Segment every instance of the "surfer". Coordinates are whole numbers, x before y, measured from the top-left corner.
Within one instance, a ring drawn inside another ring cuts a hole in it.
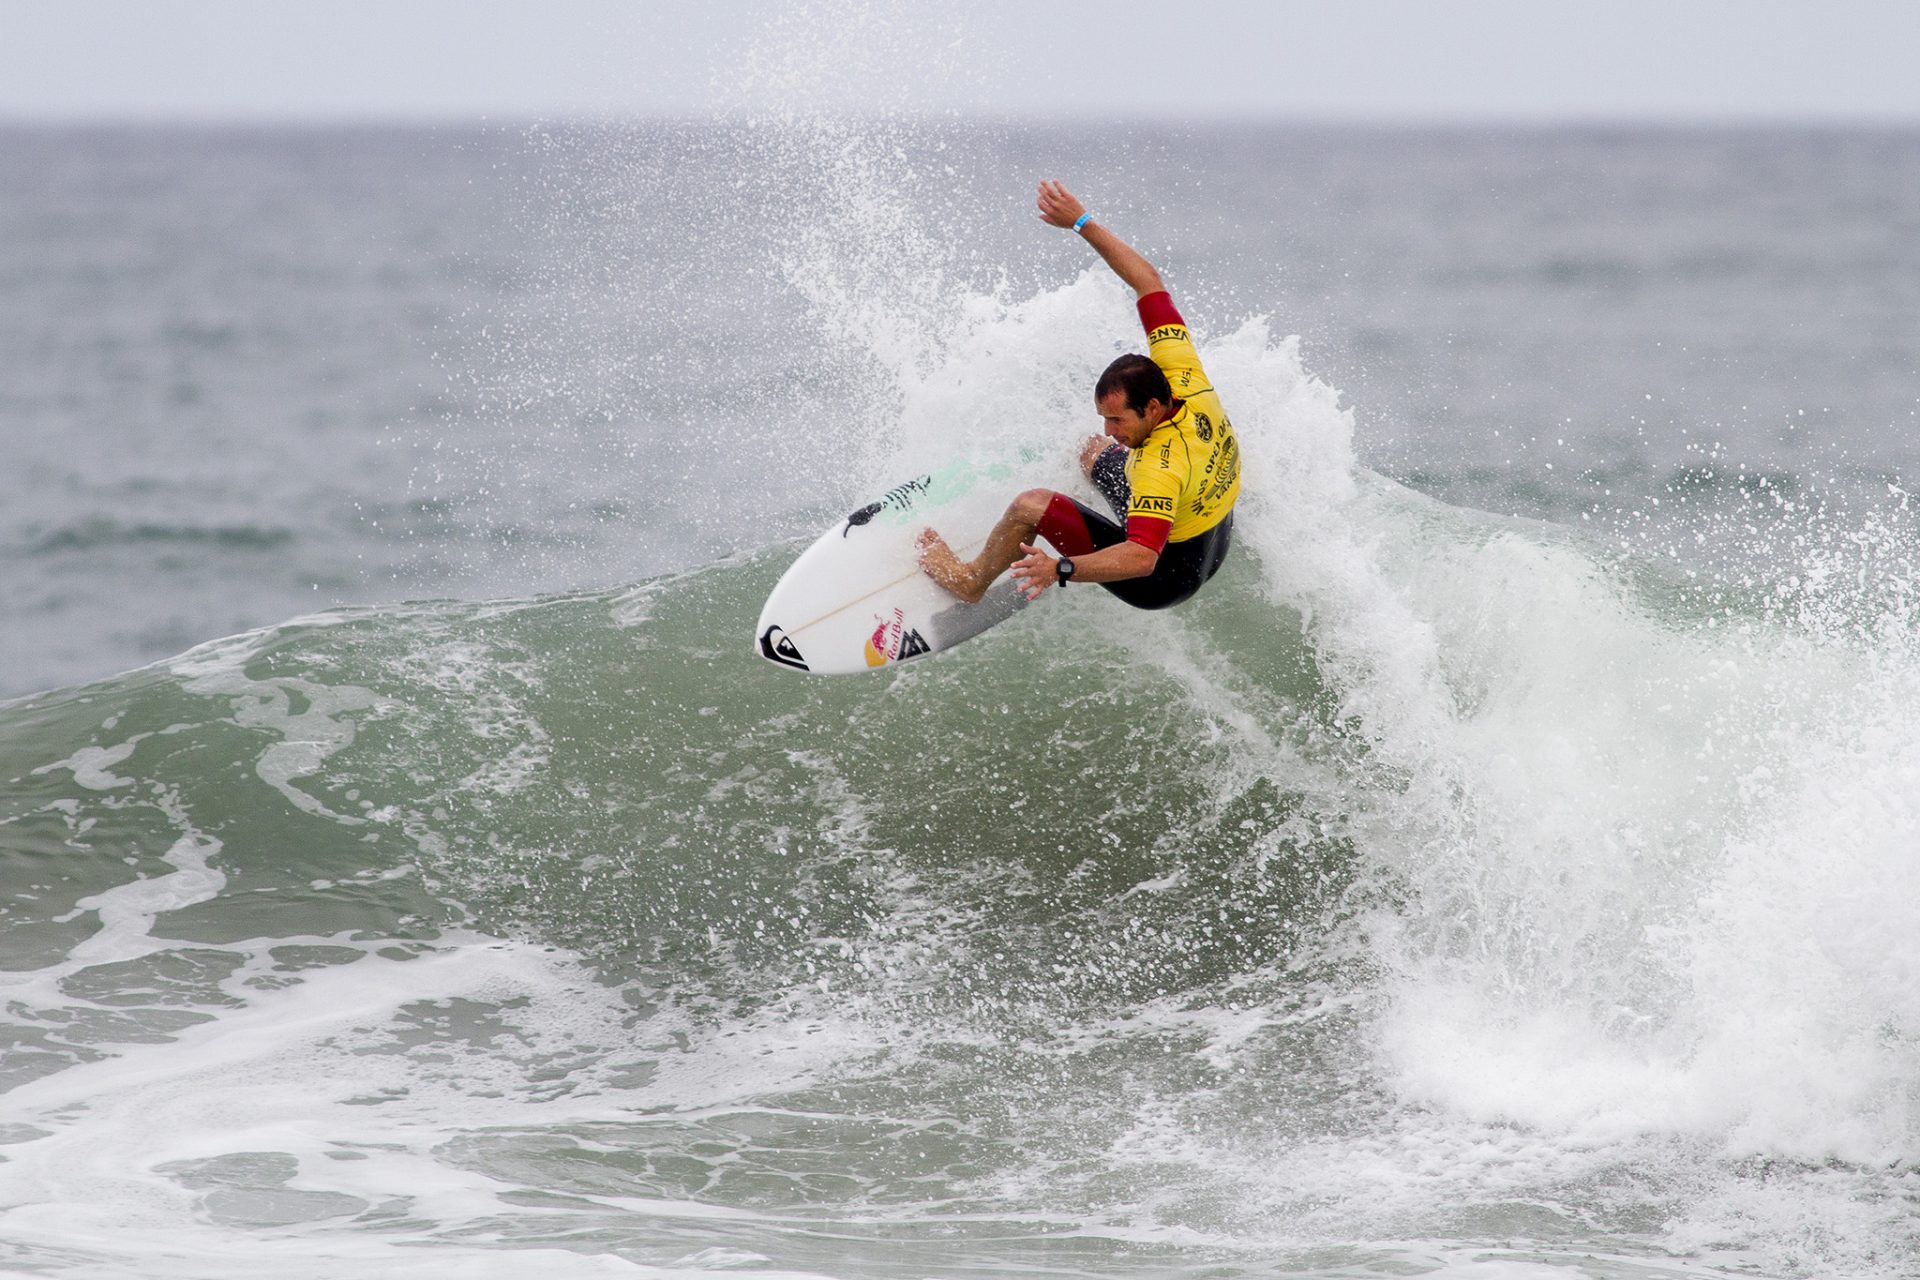
[[[937,583],[966,601],[977,602],[996,578],[1010,567],[1018,587],[1032,600],[1053,584],[1096,582],[1128,604],[1145,609],[1167,608],[1188,599],[1217,571],[1229,548],[1233,508],[1239,492],[1240,452],[1231,423],[1200,362],[1188,330],[1154,266],[1111,231],[1093,220],[1082,202],[1057,181],[1040,182],[1037,207],[1044,222],[1078,233],[1134,292],[1150,355],[1126,354],[1110,363],[1094,386],[1094,402],[1105,428],[1082,448],[1081,467],[1114,512],[1112,520],[1062,493],[1036,487],[1017,496],[992,530],[980,555],[962,562],[938,533],[926,528],[917,538],[921,566]],[[1057,558],[1033,544],[1036,533],[1061,553]]]

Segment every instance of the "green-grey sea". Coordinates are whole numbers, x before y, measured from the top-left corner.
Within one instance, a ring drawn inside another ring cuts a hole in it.
[[[1920,395],[1920,132],[1885,129],[1082,127],[773,115],[706,124],[388,127],[10,126],[0,130],[0,1094],[0,1271],[46,1277],[754,1276],[921,1277],[1903,1277],[1920,1270],[1920,547],[1909,506]],[[1032,216],[1036,178],[1059,175],[1163,268],[1241,437],[1246,468],[1232,560],[1190,606],[1148,616],[1076,587],[956,651],[865,677],[807,678],[751,650],[760,603],[809,538],[881,490],[951,460],[1037,450],[1071,490],[1098,368],[1141,342],[1129,297],[1078,242]]]

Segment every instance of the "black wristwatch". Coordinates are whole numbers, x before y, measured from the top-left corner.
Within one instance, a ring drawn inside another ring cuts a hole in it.
[[[1071,581],[1075,572],[1075,564],[1070,558],[1062,557],[1057,561],[1056,570],[1056,578],[1059,586],[1064,587]]]

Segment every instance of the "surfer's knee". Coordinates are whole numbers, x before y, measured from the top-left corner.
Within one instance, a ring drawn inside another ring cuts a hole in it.
[[[1113,445],[1113,441],[1104,435],[1090,435],[1081,447],[1079,459],[1081,469],[1088,478],[1092,479],[1097,464]]]
[[[1055,495],[1051,489],[1035,488],[1023,492],[1016,497],[1008,509],[1008,515],[1016,518],[1022,523],[1036,528],[1044,517]]]

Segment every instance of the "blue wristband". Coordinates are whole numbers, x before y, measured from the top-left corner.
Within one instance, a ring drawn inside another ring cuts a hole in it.
[[[1075,233],[1079,233],[1087,222],[1091,219],[1091,211],[1086,211],[1075,221],[1071,228]]]

